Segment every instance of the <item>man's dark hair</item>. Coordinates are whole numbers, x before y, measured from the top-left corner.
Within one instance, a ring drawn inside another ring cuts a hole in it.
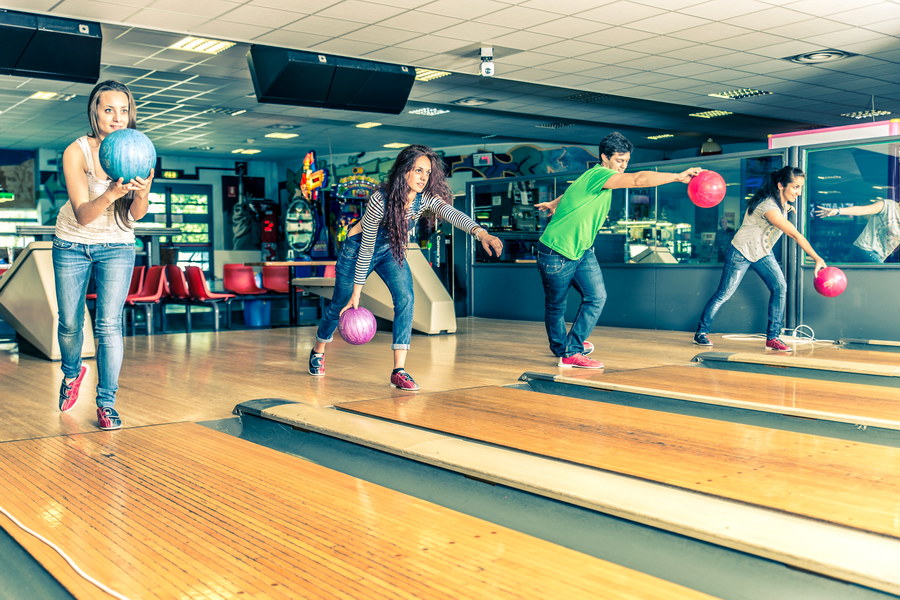
[[[610,158],[616,153],[632,153],[634,145],[619,132],[612,132],[600,141],[599,148],[600,154]]]

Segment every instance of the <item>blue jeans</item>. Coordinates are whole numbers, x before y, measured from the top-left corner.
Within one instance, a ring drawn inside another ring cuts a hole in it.
[[[114,406],[124,351],[122,330],[123,326],[123,308],[130,284],[135,258],[135,245],[123,243],[80,244],[54,238],[52,254],[59,319],[58,333],[63,375],[68,378],[76,377],[80,373],[86,300],[85,296],[92,273],[97,291],[95,333],[98,349],[97,357],[98,381],[96,401],[98,407]]]
[[[382,279],[391,293],[394,309],[392,349],[397,350],[409,349],[411,337],[414,301],[413,282],[410,267],[405,259],[401,265],[393,255],[386,236],[383,231],[379,230],[376,240],[374,251],[367,275],[374,270]],[[353,293],[355,269],[361,242],[362,235],[358,234],[346,239],[340,250],[335,270],[336,280],[332,299],[325,310],[317,330],[316,338],[318,342],[331,342],[339,320],[340,311],[349,301]]]
[[[572,260],[550,249],[543,244],[539,244],[537,260],[545,295],[545,325],[552,353],[559,357],[566,357],[583,352],[583,344],[594,328],[604,307],[607,296],[601,270],[595,256],[593,248],[588,250],[577,260]],[[568,291],[573,285],[583,298],[571,327],[567,334],[565,318]]]
[[[869,250],[865,250],[854,245],[851,249],[851,261],[854,262],[880,264],[884,262],[880,256],[875,252]]]
[[[786,292],[786,280],[777,262],[771,253],[756,262],[749,261],[733,246],[729,246],[726,253],[724,266],[718,289],[706,304],[697,328],[697,333],[708,333],[712,322],[720,308],[734,293],[749,268],[753,269],[761,278],[770,292],[766,335],[767,339],[777,338],[781,333],[784,319]]]

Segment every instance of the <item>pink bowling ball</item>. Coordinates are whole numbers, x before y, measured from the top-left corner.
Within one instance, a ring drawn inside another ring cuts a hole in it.
[[[372,312],[365,308],[361,307],[355,309],[351,308],[342,313],[339,319],[338,330],[343,339],[349,343],[355,345],[361,345],[371,341],[375,334],[377,329],[377,325],[375,317]]]
[[[726,194],[726,184],[724,178],[715,171],[705,170],[692,177],[687,186],[687,192],[690,199],[697,206],[703,208],[708,208],[713,207],[720,203],[724,198]]]
[[[827,267],[821,270],[814,280],[814,286],[817,292],[822,295],[828,297],[834,297],[839,295],[844,292],[847,286],[847,278],[844,272],[836,267]]]

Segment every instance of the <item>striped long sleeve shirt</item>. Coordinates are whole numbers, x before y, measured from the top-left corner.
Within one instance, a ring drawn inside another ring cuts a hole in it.
[[[364,285],[373,255],[378,231],[384,216],[384,199],[381,191],[376,191],[371,195],[361,221],[362,233],[362,239],[355,269],[354,284]],[[424,212],[429,211],[447,221],[455,227],[470,233],[480,226],[468,216],[435,196],[424,194],[418,194],[414,200],[407,212],[407,220],[411,223],[417,222],[419,218]]]

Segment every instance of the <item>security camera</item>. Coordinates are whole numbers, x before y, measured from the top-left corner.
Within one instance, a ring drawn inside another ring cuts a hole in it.
[[[482,47],[480,53],[481,59],[480,72],[481,76],[487,77],[491,77],[495,75],[495,67],[493,61],[493,47]]]

